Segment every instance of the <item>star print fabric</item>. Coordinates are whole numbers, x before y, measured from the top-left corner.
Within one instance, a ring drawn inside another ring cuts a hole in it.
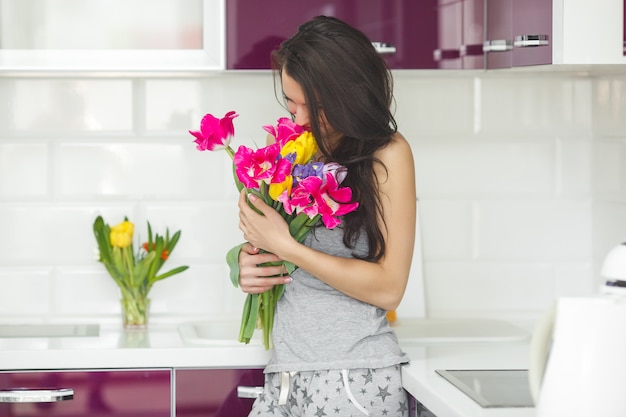
[[[281,386],[281,373],[270,373],[265,375],[264,391],[257,399],[249,416],[254,417],[322,417],[326,416],[341,417],[359,417],[367,415],[374,417],[408,417],[409,407],[408,397],[402,386],[400,364],[389,368],[312,371],[303,371],[290,374],[288,387],[282,384],[282,389],[288,389],[286,404],[279,405]]]

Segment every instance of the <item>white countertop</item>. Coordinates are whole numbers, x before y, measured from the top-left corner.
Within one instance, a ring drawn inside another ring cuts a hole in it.
[[[270,353],[259,343],[254,341],[249,345],[243,345],[234,340],[232,344],[208,345],[189,344],[184,342],[180,335],[177,322],[151,323],[146,331],[126,331],[117,323],[102,322],[100,326],[99,336],[28,338],[0,338],[0,370],[102,369],[137,368],[162,368],[263,367],[269,359]],[[436,373],[436,369],[528,369],[528,340],[499,341],[418,343],[414,341],[401,344],[412,362],[403,368],[403,383],[408,392],[439,417],[479,417],[484,416],[513,417],[534,417],[534,408],[482,408],[473,400]]]

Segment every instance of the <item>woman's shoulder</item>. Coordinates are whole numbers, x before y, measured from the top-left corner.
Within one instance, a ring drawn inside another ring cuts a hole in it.
[[[393,162],[397,162],[404,160],[412,161],[412,152],[410,144],[404,136],[400,132],[396,132],[392,137],[390,142],[384,147],[379,150],[376,155],[381,162],[386,165]]]

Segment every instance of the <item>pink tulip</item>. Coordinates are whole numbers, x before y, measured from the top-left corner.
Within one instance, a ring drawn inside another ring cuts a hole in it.
[[[286,143],[297,138],[304,131],[303,127],[296,124],[288,118],[283,117],[278,119],[276,126],[270,125],[263,126],[263,129],[274,137],[281,147]]]
[[[234,135],[233,119],[239,115],[234,111],[229,111],[223,118],[219,119],[208,113],[202,118],[199,131],[190,131],[188,132],[197,138],[193,141],[197,144],[197,149],[201,151],[211,151],[227,149]]]
[[[280,157],[280,148],[277,142],[259,149],[255,150],[242,145],[238,149],[234,155],[233,163],[235,164],[237,178],[248,188],[259,188],[262,181],[267,184],[284,182],[291,173],[292,164],[290,160]]]

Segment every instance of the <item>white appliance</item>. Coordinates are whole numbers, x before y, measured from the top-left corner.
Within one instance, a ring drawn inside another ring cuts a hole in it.
[[[529,378],[531,392],[537,405],[537,417],[614,417],[626,415],[626,242],[613,249],[605,259],[601,274],[608,280],[597,297],[565,297],[558,299],[555,305],[538,325],[531,343]]]

